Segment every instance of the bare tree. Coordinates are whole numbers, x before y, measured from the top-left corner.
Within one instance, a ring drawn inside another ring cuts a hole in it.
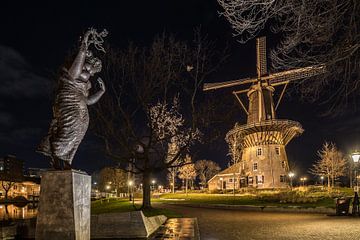
[[[231,134],[233,135],[227,135],[226,139],[225,139],[227,142],[229,147],[229,151],[228,155],[230,156],[229,166],[230,166],[237,163],[241,161],[242,157],[242,152],[241,145],[237,143],[238,136],[237,138],[236,134]]]
[[[326,176],[328,181],[328,189],[334,186],[335,181],[338,177],[346,175],[346,170],[347,162],[343,155],[337,148],[334,143],[330,143],[324,142],[322,149],[318,151],[319,158],[309,171],[311,173],[318,176]]]
[[[256,36],[265,28],[269,28],[281,36],[281,40],[271,54],[272,65],[273,69],[286,69],[321,64],[326,64],[327,74],[317,77],[316,81],[309,81],[305,79],[299,83],[297,89],[301,91],[303,97],[314,101],[324,97],[324,103],[333,103],[328,111],[344,109],[344,105],[348,104],[350,96],[358,94],[360,86],[359,82],[360,76],[360,15],[360,5],[358,0],[280,0],[217,0],[224,10],[220,13],[230,22],[240,42],[245,42]]]
[[[10,190],[14,187],[16,183],[15,182],[10,180],[6,181],[2,180],[4,181],[1,181],[1,185],[3,189],[5,192],[5,199],[8,199],[8,194]]]
[[[219,165],[213,161],[209,160],[200,160],[195,163],[195,168],[198,174],[200,181],[200,183],[204,188],[207,187],[207,181],[219,172],[221,169]]]
[[[178,177],[183,180],[185,180],[185,191],[187,195],[188,189],[189,181],[193,180],[196,178],[197,174],[195,167],[195,165],[192,161],[191,157],[188,155],[186,155],[184,162],[185,166],[184,164],[179,170],[179,174]]]
[[[165,35],[155,38],[151,46],[140,48],[131,43],[128,49],[121,51],[113,49],[108,49],[104,61],[103,77],[109,89],[102,99],[102,103],[96,106],[95,113],[96,117],[94,130],[104,143],[104,149],[109,158],[119,162],[122,167],[127,166],[130,162],[134,167],[131,173],[143,175],[143,208],[151,208],[150,195],[150,176],[166,169],[182,166],[185,154],[191,151],[191,147],[200,137],[199,124],[202,120],[197,111],[197,96],[204,79],[216,69],[219,60],[214,63],[215,52],[213,43],[196,34],[194,41],[190,43],[179,41]],[[177,145],[177,150],[172,154],[172,158],[168,159],[169,145],[173,140]]]
[[[127,172],[119,168],[111,167],[105,167],[100,171],[99,176],[99,186],[102,191],[106,191],[109,189],[117,191],[115,192],[117,193],[126,191],[127,185]]]
[[[175,193],[175,187],[176,177],[178,173],[179,169],[179,167],[171,167],[167,169],[168,171],[168,178],[172,192],[173,193]],[[171,161],[176,154],[179,150],[179,143],[175,143],[176,139],[174,137],[169,144],[168,149],[167,162]],[[179,163],[181,163],[180,159],[179,159],[174,162],[175,165],[179,165]]]

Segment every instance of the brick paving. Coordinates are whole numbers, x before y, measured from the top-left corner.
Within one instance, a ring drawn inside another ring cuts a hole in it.
[[[205,240],[271,240],[311,240],[315,239],[328,240],[345,240],[360,239],[360,217],[348,217],[328,216],[324,214],[296,213],[284,213],[256,212],[233,210],[212,209],[184,207],[185,206],[166,205],[167,208],[183,213],[187,217],[197,217],[200,234],[200,239]]]

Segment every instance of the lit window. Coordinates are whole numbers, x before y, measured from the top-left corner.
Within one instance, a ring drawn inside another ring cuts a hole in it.
[[[275,151],[276,155],[280,155],[280,147],[275,147]]]
[[[264,176],[260,175],[257,175],[256,178],[256,183],[259,184],[263,184],[264,182]]]
[[[280,175],[280,182],[286,182],[286,175]]]
[[[258,165],[259,164],[255,163],[253,165],[253,171],[257,171],[258,167]]]
[[[281,165],[284,170],[286,166],[285,161],[281,161]]]
[[[262,148],[258,148],[257,151],[257,156],[261,156],[262,154]]]
[[[253,184],[253,177],[248,177],[248,184]]]

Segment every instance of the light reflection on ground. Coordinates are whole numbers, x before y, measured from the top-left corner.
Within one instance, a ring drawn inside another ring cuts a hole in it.
[[[32,204],[28,204],[24,206],[17,206],[13,204],[6,205],[2,204],[0,204],[0,221],[8,219],[27,219],[36,217],[37,213],[37,205]]]
[[[179,239],[184,240],[197,240],[198,235],[197,232],[198,232],[196,219],[192,218],[174,218],[167,220],[167,221],[164,226],[161,227],[156,234],[152,239],[153,240],[159,239],[164,240],[175,240]]]

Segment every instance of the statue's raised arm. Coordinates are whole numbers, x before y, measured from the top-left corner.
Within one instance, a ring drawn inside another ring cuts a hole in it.
[[[105,28],[101,33],[98,33],[96,29],[92,28],[90,28],[84,35],[82,39],[81,38],[81,43],[79,51],[71,66],[68,71],[69,75],[74,79],[78,78],[82,72],[85,62],[86,57],[88,57],[90,53],[88,49],[91,44],[93,44],[96,49],[105,52],[105,51],[102,45],[104,41],[103,38],[107,36],[108,33]]]
[[[71,164],[78,147],[82,140],[87,130],[89,122],[89,116],[87,106],[96,103],[101,97],[105,91],[105,86],[102,80],[98,79],[100,89],[93,95],[89,97],[89,90],[91,86],[90,78],[102,70],[102,64],[99,58],[95,57],[90,49],[91,44],[97,50],[105,52],[103,46],[103,39],[107,34],[106,30],[99,33],[94,29],[89,29],[82,39],[80,48],[74,60],[72,65],[60,78],[58,82],[58,89],[55,101],[53,107],[53,117],[48,134],[41,142],[37,150],[45,155],[50,157],[53,168],[58,169],[71,169]]]

